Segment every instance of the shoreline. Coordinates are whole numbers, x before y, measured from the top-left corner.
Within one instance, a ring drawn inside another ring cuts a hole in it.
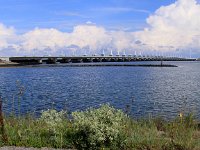
[[[168,64],[161,64],[163,65],[159,64],[107,64],[109,63],[103,64],[83,64],[85,63],[79,64],[68,64],[64,65],[56,64],[49,64],[41,65],[43,64],[30,65],[14,63],[0,63],[0,68],[25,68],[23,67],[28,68],[41,68],[58,67],[177,67],[179,66]]]
[[[68,118],[67,111],[62,110],[58,111],[54,109],[48,109],[42,112],[40,117],[36,118],[30,114],[26,116],[17,116],[13,115],[9,116],[4,116],[2,112],[0,111],[1,124],[0,124],[2,136],[0,138],[2,141],[0,144],[0,149],[21,149],[25,150],[52,149],[50,150],[58,149],[62,150],[89,149],[129,149],[140,150],[145,148],[143,147],[154,147],[154,150],[159,150],[164,149],[169,150],[181,147],[181,150],[196,150],[200,148],[199,142],[200,138],[200,129],[199,122],[195,120],[195,116],[190,113],[180,113],[177,117],[170,121],[165,120],[161,118],[152,118],[152,117],[136,120],[120,109],[116,109],[108,104],[104,104],[97,108],[90,108],[84,111],[75,111],[71,113],[72,118]],[[116,147],[117,144],[120,147]],[[103,139],[108,139],[107,141]]]

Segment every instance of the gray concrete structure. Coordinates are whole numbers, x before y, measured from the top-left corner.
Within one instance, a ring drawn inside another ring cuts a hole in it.
[[[8,59],[12,62],[14,62],[22,64],[40,64],[44,63],[48,64],[63,63],[80,63],[99,62],[121,62],[140,61],[194,61],[197,59],[184,58],[172,57],[154,56],[134,56],[128,55],[130,56],[69,56],[63,57],[65,56],[55,57],[50,56],[40,57],[11,57]]]
[[[9,57],[0,57],[0,60],[5,61],[9,61]]]

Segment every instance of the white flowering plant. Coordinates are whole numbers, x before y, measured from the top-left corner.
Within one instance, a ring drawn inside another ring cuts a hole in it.
[[[119,140],[121,145],[124,141],[120,139],[123,132],[122,132],[125,126],[128,116],[120,110],[118,110],[112,107],[108,104],[106,104],[97,109],[91,108],[85,111],[78,112],[74,112],[72,113],[74,129],[78,135],[77,138],[81,139],[75,144],[83,144],[78,146],[82,147],[81,146],[86,148],[91,147],[94,149],[94,147],[102,147],[112,145],[110,144],[115,143]]]
[[[52,130],[56,132],[58,128],[64,127],[63,126],[63,120],[65,119],[66,113],[65,111],[61,111],[59,112],[53,109],[49,109],[45,111],[42,111],[42,114],[39,120],[43,122],[47,125],[48,129]]]

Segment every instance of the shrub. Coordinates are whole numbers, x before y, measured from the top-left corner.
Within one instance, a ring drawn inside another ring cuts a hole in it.
[[[75,143],[76,147],[82,149],[87,149],[91,148],[93,149],[101,147],[108,147],[113,146],[122,147],[124,142],[125,142],[125,138],[123,134],[123,130],[125,126],[126,122],[128,118],[126,114],[125,114],[120,110],[115,109],[112,107],[108,105],[102,105],[100,108],[96,109],[91,108],[85,111],[77,112],[72,113],[72,114],[74,121],[75,137],[76,138]]]
[[[42,111],[42,114],[39,120],[45,123],[49,129],[54,131],[55,132],[56,132],[58,128],[62,128],[63,126],[63,122],[65,118],[66,112],[64,111],[56,112],[58,111],[51,109],[49,109],[45,111]]]

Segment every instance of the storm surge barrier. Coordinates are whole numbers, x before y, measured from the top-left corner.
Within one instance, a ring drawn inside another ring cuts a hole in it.
[[[155,56],[59,56],[61,57],[53,56],[46,56],[44,57],[11,57],[10,56],[9,61],[21,64],[41,64],[45,63],[47,64],[66,63],[82,63],[99,62],[122,62],[141,61],[194,61],[197,59],[185,58],[173,57]]]

